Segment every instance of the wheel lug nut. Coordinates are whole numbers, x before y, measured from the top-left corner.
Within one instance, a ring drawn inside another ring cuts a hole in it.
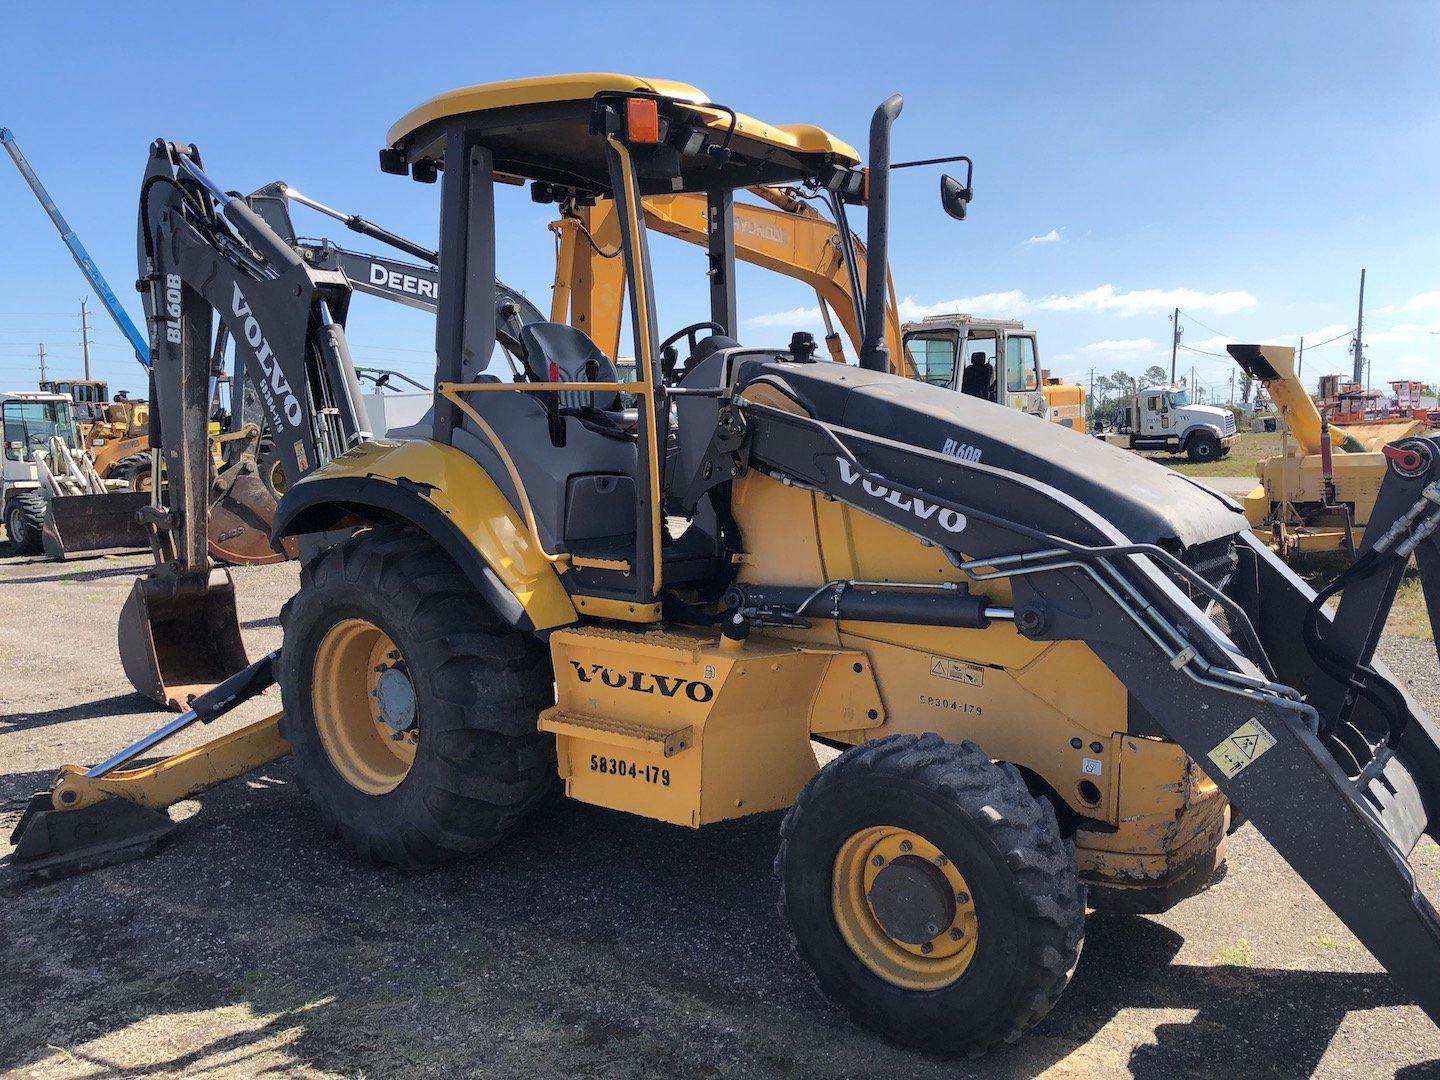
[[[930,954],[933,950],[933,945],[928,942],[921,944],[921,952],[924,954]]]
[[[947,865],[947,860],[943,855],[935,856],[934,862],[936,866],[942,868]]]
[[[954,941],[958,941],[962,939],[964,935],[962,930],[958,928],[955,928],[950,931],[950,938]]]
[[[902,840],[899,845],[900,850],[903,852],[909,852],[912,850],[913,846],[911,842],[907,840]]]
[[[873,866],[880,867],[884,865],[885,861],[884,857],[878,854],[871,859],[871,861]]]

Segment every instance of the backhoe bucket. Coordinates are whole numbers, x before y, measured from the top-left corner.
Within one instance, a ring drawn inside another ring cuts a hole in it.
[[[122,610],[119,623],[119,650],[125,674],[138,692],[173,710],[184,711],[197,696],[249,665],[240,632],[233,582],[228,570],[213,569],[206,578],[186,582],[162,567],[136,582]]]
[[[61,560],[79,556],[149,549],[148,533],[135,515],[151,501],[149,493],[117,491],[103,494],[69,495],[48,500],[42,535],[43,549],[49,558]]]
[[[263,565],[296,558],[298,542],[292,538],[273,544],[270,535],[277,503],[276,497],[260,478],[252,456],[246,455],[237,466],[224,471],[217,477],[208,511],[207,540],[210,557],[217,562],[235,565]]]

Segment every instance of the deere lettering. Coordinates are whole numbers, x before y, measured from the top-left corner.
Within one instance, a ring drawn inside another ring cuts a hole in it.
[[[591,683],[598,677],[602,684],[613,689],[625,689],[635,693],[658,694],[663,697],[673,698],[683,693],[686,698],[695,703],[706,703],[714,697],[714,688],[706,682],[661,674],[636,671],[619,671],[597,663],[585,664],[570,659],[570,664],[581,683]]]
[[[389,289],[431,299],[438,299],[438,283],[393,270],[379,263],[371,263],[369,275],[371,284],[385,287]]]
[[[279,409],[292,426],[298,427],[302,419],[302,410],[299,401],[276,361],[272,349],[239,286],[235,284],[233,288],[232,309],[235,315],[243,320],[242,328],[244,338],[254,351],[256,360],[269,381],[261,380],[260,387],[270,413],[274,416],[277,412],[276,397],[280,399]]]
[[[845,458],[837,456],[836,460],[842,481],[847,485],[859,484],[868,495],[881,500],[903,511],[907,511],[922,521],[928,521],[933,517],[947,532],[958,533],[965,529],[967,522],[965,516],[956,511],[926,502],[922,499],[903,494],[879,483],[864,479]]]

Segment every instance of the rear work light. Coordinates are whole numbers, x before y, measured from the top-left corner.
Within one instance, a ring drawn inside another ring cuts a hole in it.
[[[640,144],[655,144],[661,141],[657,100],[647,98],[633,98],[626,98],[625,105],[626,137],[628,142]]]

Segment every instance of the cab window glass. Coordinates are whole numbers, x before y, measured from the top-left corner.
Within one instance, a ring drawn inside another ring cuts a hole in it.
[[[956,340],[953,334],[913,335],[906,338],[905,347],[920,380],[933,385],[948,387],[953,384],[956,361]]]
[[[1033,338],[1012,336],[1006,339],[1007,390],[1012,393],[1034,391],[1039,385],[1039,374]]]
[[[70,411],[63,402],[33,402],[11,401],[3,404],[3,437],[6,457],[12,460],[26,460],[36,449],[44,449],[52,435],[58,435],[68,444],[74,444],[75,436]],[[14,444],[23,444],[23,455]]]

